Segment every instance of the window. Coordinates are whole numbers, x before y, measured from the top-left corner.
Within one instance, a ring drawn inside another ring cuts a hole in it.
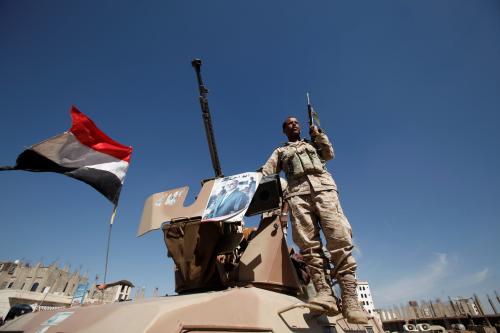
[[[39,285],[39,283],[37,282],[33,284],[30,290],[31,291],[35,292],[37,289]]]
[[[68,284],[68,283],[67,281],[62,292],[64,293],[66,291]]]
[[[13,282],[11,282],[8,286],[7,288],[12,288],[13,284]]]

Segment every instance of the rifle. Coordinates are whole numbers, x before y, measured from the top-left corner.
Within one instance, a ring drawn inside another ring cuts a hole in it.
[[[320,123],[318,115],[311,104],[310,101],[309,93],[306,93],[307,99],[308,119],[308,121],[309,127],[313,126],[317,126],[320,132],[321,132],[320,125]]]
[[[196,72],[200,96],[199,97],[203,120],[208,144],[213,168],[215,173],[215,177],[218,178],[224,177],[223,176],[218,156],[215,140],[209,108],[207,96],[208,91],[205,87],[202,80],[201,75],[201,63],[202,63],[200,59],[193,59],[191,63],[194,68]]]

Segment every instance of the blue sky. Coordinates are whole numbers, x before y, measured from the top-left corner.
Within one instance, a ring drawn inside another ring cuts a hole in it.
[[[122,194],[111,245],[109,280],[126,278],[151,293],[155,286],[163,293],[173,293],[173,268],[159,231],[140,238],[135,237],[145,199],[152,193],[186,185],[191,186],[191,199],[199,191],[199,180],[213,176],[198,103],[196,80],[189,61],[196,57],[203,58],[203,77],[210,91],[209,98],[222,168],[226,175],[256,170],[284,139],[280,123],[289,114],[306,121],[305,93],[309,91],[324,128],[335,145],[337,158],[328,164],[340,189],[342,205],[354,229],[360,279],[370,281],[376,307],[438,297],[492,293],[499,288],[500,180],[500,124],[500,5],[498,1],[371,1],[343,2],[265,1],[242,2],[222,1],[71,1],[0,1],[0,165],[13,164],[18,154],[31,145],[70,128],[69,108],[73,103],[111,137],[135,148]],[[61,175],[3,171],[0,175],[0,259],[70,263],[74,269],[102,276],[111,204],[89,186]]]

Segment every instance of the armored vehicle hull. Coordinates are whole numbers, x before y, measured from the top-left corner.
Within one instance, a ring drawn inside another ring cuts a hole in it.
[[[304,303],[295,297],[251,286],[231,288],[226,290],[177,296],[160,297],[144,300],[103,305],[92,305],[69,308],[64,310],[39,312],[28,314],[11,321],[1,328],[0,331],[33,333],[72,332],[92,333],[103,332],[137,333],[194,332],[333,332],[342,333],[350,331],[373,333],[383,332],[372,319],[368,325],[349,324],[341,315],[333,317],[315,313]]]

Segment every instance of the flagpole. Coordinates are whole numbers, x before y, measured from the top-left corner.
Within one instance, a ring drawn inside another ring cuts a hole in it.
[[[113,210],[110,221],[108,233],[107,245],[105,263],[105,268],[103,282],[104,286],[106,283],[108,266],[109,253],[111,237],[112,228],[115,217],[116,216],[117,204],[115,204]]]

